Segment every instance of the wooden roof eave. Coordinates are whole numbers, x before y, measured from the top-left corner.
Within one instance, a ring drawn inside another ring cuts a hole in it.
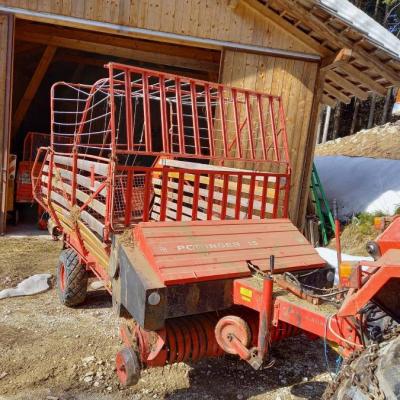
[[[316,45],[325,62],[333,58],[343,49],[351,49],[352,60],[342,61],[326,69],[332,71],[326,74],[328,89],[332,92],[329,82],[333,77],[337,78],[334,89],[338,90],[342,94],[337,96],[329,95],[336,98],[349,98],[349,94],[364,100],[369,95],[365,88],[380,95],[385,95],[388,87],[400,85],[400,76],[398,72],[400,68],[400,62],[390,59],[393,54],[387,54],[382,48],[373,48],[369,50],[364,47],[364,43],[374,47],[374,43],[371,43],[351,26],[347,26],[340,20],[328,15],[325,10],[320,9],[311,1],[306,2],[297,0],[270,0],[266,2],[258,0],[241,0],[263,14],[267,18],[272,19],[284,29],[301,40],[305,39],[303,43]],[[387,55],[384,62],[377,53]],[[313,13],[317,13],[326,19],[322,20]],[[356,65],[357,63],[364,67],[360,69]]]
[[[351,28],[347,26],[342,32],[338,32],[329,26],[329,20],[322,21],[316,16],[295,0],[273,0],[273,2],[290,14],[302,21],[306,25],[329,41],[341,48],[350,48],[356,58],[360,58],[367,67],[375,70],[380,73],[380,75],[394,85],[400,85],[400,80],[398,74],[389,66],[381,62],[381,61],[376,55],[368,53],[361,45],[356,42],[351,41],[345,34],[346,30]],[[336,18],[329,17],[331,20]]]

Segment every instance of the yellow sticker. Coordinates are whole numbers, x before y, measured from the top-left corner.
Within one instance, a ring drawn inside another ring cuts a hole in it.
[[[243,295],[241,297],[243,301],[247,302],[251,302],[251,298]]]
[[[244,287],[240,287],[240,294],[249,298],[253,297],[252,296],[252,290],[249,289]]]

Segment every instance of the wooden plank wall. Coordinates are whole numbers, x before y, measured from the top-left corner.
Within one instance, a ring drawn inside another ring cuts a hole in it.
[[[277,25],[239,2],[235,10],[229,7],[229,0],[53,0],[0,0],[0,5],[4,5],[44,12],[134,27],[211,39],[221,40],[315,54],[316,52],[296,38],[290,35]],[[302,170],[305,163],[305,148],[312,129],[309,125],[318,64],[291,59],[286,59],[263,55],[227,50],[224,55],[221,82],[231,85],[259,90],[283,96],[286,113],[293,171],[292,192],[290,208],[290,215],[296,223],[299,212],[300,197],[303,175],[310,172]],[[52,20],[50,16],[46,22],[53,22],[61,25],[63,22]]]
[[[291,195],[289,214],[294,223],[301,224],[303,210],[299,210],[302,192],[303,174],[309,175],[309,171],[304,171],[305,155],[311,156],[306,151],[309,136],[313,136],[313,129],[310,125],[310,118],[313,106],[313,101],[318,69],[318,64],[308,62],[247,53],[236,51],[225,51],[221,82],[230,85],[265,92],[274,95],[282,96],[286,117],[286,122],[290,151],[292,170]]]
[[[50,13],[141,28],[211,39],[223,40],[248,44],[317,54],[313,50],[256,12],[239,3],[235,10],[229,7],[229,0],[28,0],[0,0],[0,4],[9,6]]]
[[[11,93],[12,71],[13,32],[14,20],[12,15],[0,14],[0,103],[0,234],[5,233],[7,187],[8,173],[9,134],[10,130],[11,110]]]

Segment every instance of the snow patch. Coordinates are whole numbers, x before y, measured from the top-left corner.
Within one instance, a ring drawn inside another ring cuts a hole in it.
[[[339,218],[344,219],[360,212],[367,212],[371,213],[380,212],[391,216],[400,205],[400,160],[378,159],[363,157],[325,156],[315,158],[315,163],[322,184],[330,204],[332,204],[333,198],[337,199],[339,210]]]
[[[315,249],[319,254],[331,267],[335,268],[335,279],[334,283],[337,284],[339,279],[338,278],[338,271],[337,254],[336,250],[334,250],[327,248],[320,247]],[[368,256],[355,256],[342,253],[341,258],[342,261],[373,261],[373,258]]]

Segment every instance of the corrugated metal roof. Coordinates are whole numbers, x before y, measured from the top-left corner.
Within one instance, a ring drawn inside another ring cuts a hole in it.
[[[381,25],[361,10],[346,0],[314,0],[314,4],[319,6],[330,14],[339,19],[364,35],[376,46],[389,53],[398,60],[400,60],[400,40]]]

